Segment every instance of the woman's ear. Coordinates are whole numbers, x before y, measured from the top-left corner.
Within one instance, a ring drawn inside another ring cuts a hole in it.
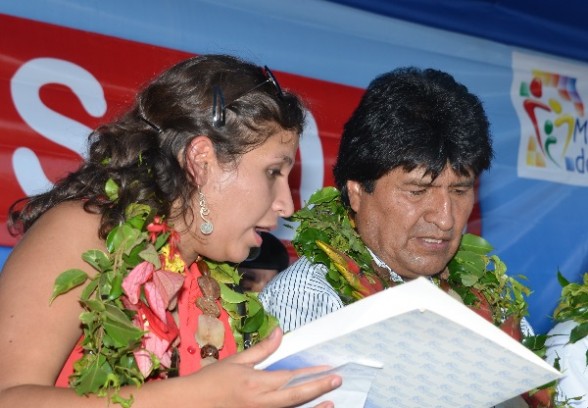
[[[202,135],[194,138],[187,147],[187,152],[185,156],[186,160],[186,170],[190,175],[196,184],[200,186],[206,184],[208,172],[211,161],[215,160],[215,155],[212,141],[206,136]]]

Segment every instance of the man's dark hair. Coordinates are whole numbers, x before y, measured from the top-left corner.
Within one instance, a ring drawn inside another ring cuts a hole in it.
[[[373,192],[377,180],[399,166],[408,172],[418,167],[424,167],[434,179],[441,173],[448,163],[455,172],[461,175],[472,175],[476,177],[490,167],[493,153],[489,131],[489,123],[479,98],[468,91],[465,86],[456,82],[452,76],[439,70],[409,67],[396,69],[376,78],[370,83],[357,108],[345,125],[334,170],[335,182],[342,195],[343,202],[349,207],[349,201],[346,184],[349,179],[359,182],[367,193]]]

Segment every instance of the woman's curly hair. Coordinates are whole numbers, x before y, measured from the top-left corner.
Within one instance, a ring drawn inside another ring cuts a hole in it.
[[[87,158],[76,171],[69,174],[47,192],[19,200],[10,207],[8,225],[12,234],[25,233],[37,219],[49,209],[65,201],[82,200],[86,211],[101,214],[100,237],[105,238],[109,231],[124,220],[125,210],[130,203],[148,204],[156,214],[169,217],[172,203],[178,201],[183,217],[193,217],[190,203],[198,188],[182,164],[186,162],[186,148],[195,136],[206,135],[211,139],[220,164],[235,167],[242,155],[265,142],[272,134],[282,129],[301,134],[304,121],[304,109],[298,96],[282,91],[267,79],[267,73],[260,67],[229,55],[202,55],[185,60],[167,70],[145,87],[137,96],[134,106],[117,120],[99,127],[89,135],[90,145]],[[226,104],[225,123],[220,126],[213,124],[213,96],[215,89],[220,90]],[[110,200],[104,188],[108,180],[113,180],[119,187],[118,198]]]

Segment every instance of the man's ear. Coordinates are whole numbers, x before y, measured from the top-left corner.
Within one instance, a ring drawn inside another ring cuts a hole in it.
[[[360,207],[361,197],[364,192],[362,187],[359,182],[351,180],[347,180],[346,184],[350,205],[354,212],[358,212]]]
[[[186,170],[190,175],[196,184],[200,186],[206,184],[209,169],[212,161],[216,158],[212,142],[205,134],[194,138],[187,147],[187,151],[185,156],[186,160]]]

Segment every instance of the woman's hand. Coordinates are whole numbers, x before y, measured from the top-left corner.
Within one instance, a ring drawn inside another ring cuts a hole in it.
[[[342,381],[341,377],[334,375],[329,375],[291,387],[283,388],[293,377],[303,374],[315,373],[328,369],[328,367],[316,367],[294,370],[263,371],[252,368],[265,359],[277,349],[281,341],[282,333],[280,329],[276,329],[266,340],[249,349],[206,367],[188,378],[199,379],[194,385],[203,391],[201,400],[204,406],[241,407],[239,408],[258,407],[276,408],[281,407],[295,407],[312,400],[340,386]],[[326,401],[320,403],[317,408],[334,407],[331,402]]]

